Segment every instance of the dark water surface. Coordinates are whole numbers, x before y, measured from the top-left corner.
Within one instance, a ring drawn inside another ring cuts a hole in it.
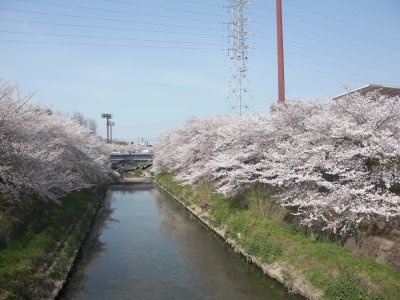
[[[89,238],[85,245],[63,294],[59,299],[175,299],[224,299],[275,299],[301,299],[300,297],[288,294],[282,285],[271,279],[267,278],[257,269],[247,263],[173,200],[162,193],[151,184],[135,184],[137,185],[114,186],[109,189],[105,206],[101,211]]]

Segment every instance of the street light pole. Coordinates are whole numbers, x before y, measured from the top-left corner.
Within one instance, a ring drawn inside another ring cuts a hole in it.
[[[110,125],[110,121],[108,120],[112,119],[112,114],[108,113],[103,113],[102,112],[101,117],[106,119],[107,133],[107,142],[111,141],[110,140],[110,131],[109,127]]]
[[[110,134],[110,142],[112,145],[112,139],[113,141],[112,136],[112,127],[115,126],[115,122],[109,122]]]
[[[277,40],[278,62],[278,99],[280,103],[284,104],[285,102],[285,91],[284,70],[284,62],[283,41],[283,37],[282,14],[282,7],[281,0],[276,0],[277,25]]]

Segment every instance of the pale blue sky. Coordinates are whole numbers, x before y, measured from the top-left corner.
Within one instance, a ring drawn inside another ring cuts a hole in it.
[[[143,138],[155,140],[161,132],[178,126],[190,117],[233,113],[226,98],[228,90],[228,75],[230,60],[226,53],[229,16],[227,10],[228,0],[85,0],[0,0],[0,76],[11,83],[18,83],[24,92],[36,91],[34,101],[50,106],[56,111],[70,112],[79,111],[98,122],[100,134],[105,135],[105,121],[99,117],[102,112],[113,113],[115,122],[114,137],[121,139]],[[371,83],[400,86],[400,0],[283,0],[284,24],[286,88],[287,99],[328,98],[343,92],[343,84],[355,88]],[[250,37],[249,72],[253,104],[248,113],[265,112],[277,96],[275,0],[254,0],[247,14],[253,20],[248,29],[254,34]]]

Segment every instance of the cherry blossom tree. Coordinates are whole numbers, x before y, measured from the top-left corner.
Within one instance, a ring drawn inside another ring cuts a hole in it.
[[[0,88],[0,193],[16,200],[25,195],[36,195],[45,199],[56,200],[75,190],[87,187],[92,183],[106,179],[108,175],[108,164],[104,145],[101,139],[95,135],[92,131],[75,120],[62,116],[53,114],[50,109],[41,106],[30,102],[31,95],[23,96],[16,85],[2,84]]]
[[[304,225],[324,224],[324,229],[339,234],[349,234],[361,221],[374,217],[389,219],[400,215],[400,198],[395,194],[393,189],[399,181],[398,172],[400,157],[400,98],[381,95],[378,91],[367,95],[351,94],[335,101],[290,101],[287,105],[275,104],[271,107],[271,113],[253,116],[235,117],[217,117],[191,120],[181,128],[164,134],[156,149],[154,168],[157,171],[165,170],[176,175],[177,179],[189,184],[195,184],[205,181],[215,182],[218,191],[228,195],[235,195],[241,190],[255,184],[270,186],[279,191],[277,195],[282,205],[294,208],[297,214],[301,215]]]

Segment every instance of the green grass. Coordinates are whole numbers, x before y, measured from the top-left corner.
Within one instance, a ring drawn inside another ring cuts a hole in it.
[[[262,262],[271,263],[276,261],[293,266],[295,270],[302,273],[312,285],[324,291],[325,299],[399,299],[400,291],[400,273],[385,264],[376,262],[372,258],[362,259],[353,256],[350,250],[338,246],[334,243],[324,240],[316,240],[302,231],[296,230],[290,225],[283,222],[279,216],[269,216],[268,212],[262,214],[246,201],[239,202],[213,192],[212,186],[208,184],[208,189],[203,187],[193,192],[190,187],[184,186],[173,180],[172,175],[165,173],[159,173],[156,179],[173,194],[185,198],[190,203],[200,203],[199,197],[205,197],[211,206],[210,213],[211,213],[210,222],[215,226],[225,225],[227,229],[226,236],[234,239],[249,253],[259,258]],[[257,198],[257,192],[249,193],[252,199]],[[264,203],[260,202],[265,207],[271,204]]]
[[[41,288],[48,283],[45,273],[56,257],[60,258],[57,263],[52,275],[57,278],[56,273],[62,274],[65,269],[67,260],[79,246],[79,242],[94,213],[93,195],[91,191],[81,191],[72,194],[62,201],[61,205],[51,205],[41,216],[32,221],[24,235],[16,240],[10,241],[6,248],[0,251],[0,299],[30,299],[34,298],[39,299],[46,296],[40,293],[47,288]],[[68,246],[64,248],[60,247],[64,244]],[[104,188],[99,192],[104,194]]]
[[[137,168],[131,172],[132,175],[136,177],[140,177],[144,175],[144,173],[142,169],[138,168]]]
[[[14,221],[18,220],[18,222],[23,222],[23,219],[27,218],[31,218],[39,214],[48,204],[48,203],[40,200],[36,198],[32,198],[28,200],[23,198],[21,201],[12,200],[8,199],[1,195],[0,196],[0,205],[2,209],[0,213],[0,229]]]

